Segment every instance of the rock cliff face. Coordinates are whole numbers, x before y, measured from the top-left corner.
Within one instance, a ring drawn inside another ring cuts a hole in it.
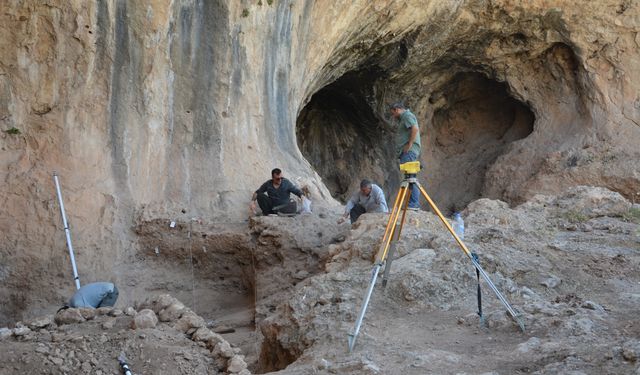
[[[122,280],[118,265],[133,261],[139,246],[132,228],[137,217],[204,217],[212,221],[237,221],[245,215],[247,199],[273,166],[283,168],[286,175],[310,186],[317,203],[335,204],[333,198],[344,199],[363,177],[372,178],[393,195],[399,182],[386,103],[403,99],[420,119],[423,148],[421,159],[426,167],[420,178],[442,208],[459,209],[478,197],[500,198],[515,204],[538,192],[551,193],[576,184],[601,185],[633,199],[640,190],[637,143],[640,138],[640,6],[631,0],[576,1],[340,1],[336,2],[268,0],[92,1],[7,1],[0,2],[0,176],[1,180],[0,289],[0,321],[18,318],[26,308],[44,309],[68,295],[72,287],[51,173],[60,173],[80,269],[86,278]]]

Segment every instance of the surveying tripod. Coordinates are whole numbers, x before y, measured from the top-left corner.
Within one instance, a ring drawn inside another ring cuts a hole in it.
[[[389,276],[396,243],[400,236],[405,221],[409,200],[413,186],[417,186],[422,195],[464,252],[471,261],[476,270],[478,281],[478,314],[482,320],[481,296],[480,291],[480,275],[482,277],[523,331],[525,330],[524,324],[519,315],[500,292],[491,280],[480,264],[477,255],[469,250],[456,233],[422,186],[420,184],[415,176],[420,170],[420,161],[412,161],[400,165],[400,170],[404,173],[404,177],[395,200],[383,237],[376,255],[370,283],[365,295],[363,304],[353,330],[348,336],[349,351],[353,350],[371,295],[381,267],[385,265],[382,285],[384,289]]]

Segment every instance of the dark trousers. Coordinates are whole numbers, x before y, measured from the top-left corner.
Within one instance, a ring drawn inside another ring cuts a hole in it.
[[[357,204],[351,209],[350,214],[350,220],[352,224],[363,214],[367,212],[366,211],[365,207],[359,204]]]
[[[295,201],[290,201],[284,204],[276,205],[272,198],[264,194],[258,194],[257,199],[259,205],[263,213],[263,215],[276,214],[279,212],[285,214],[295,214],[297,211],[297,206]]]
[[[114,289],[112,293],[107,293],[100,303],[97,307],[113,307],[115,304],[118,298],[119,294],[119,292],[116,286],[114,284]]]

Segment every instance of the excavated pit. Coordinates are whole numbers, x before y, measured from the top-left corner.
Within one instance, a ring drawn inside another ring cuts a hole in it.
[[[197,221],[187,222],[176,222],[173,228],[169,220],[156,219],[139,223],[135,230],[139,238],[140,250],[136,255],[136,260],[128,266],[127,289],[133,293],[129,298],[136,301],[144,300],[147,295],[168,293],[182,301],[197,314],[203,317],[211,330],[221,334],[228,341],[242,349],[251,368],[256,367],[260,346],[256,334],[255,303],[256,278],[253,257],[252,237],[247,233],[246,226],[221,226],[206,224]]]
[[[334,217],[324,207],[315,207],[315,215],[304,215],[294,218],[282,217],[257,217],[250,220],[248,229],[246,223],[232,224],[208,224],[201,221],[178,221],[173,228],[170,221],[165,219],[141,220],[136,227],[140,250],[136,255],[136,259],[127,266],[126,289],[135,293],[127,297],[132,300],[143,300],[150,294],[169,293],[182,301],[205,320],[212,331],[220,333],[226,340],[240,348],[252,373],[263,373],[284,369],[298,358],[309,343],[292,345],[279,339],[282,328],[277,322],[270,322],[270,317],[276,313],[276,303],[287,299],[293,286],[309,277],[324,271],[324,265],[329,257],[329,245],[343,239],[350,227],[338,225]]]

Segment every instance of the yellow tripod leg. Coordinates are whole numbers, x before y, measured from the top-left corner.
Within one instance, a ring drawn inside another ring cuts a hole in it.
[[[392,234],[391,241],[388,251],[386,255],[383,259],[385,265],[382,282],[382,288],[385,288],[389,277],[394,254],[397,242],[400,237],[405,221],[409,200],[410,202],[411,191],[410,184],[406,192],[404,202],[402,202],[402,218],[400,223],[396,223],[394,230]]]
[[[417,185],[423,197],[426,199],[430,206],[445,226],[455,239],[459,245],[468,257],[471,258],[472,256],[470,251],[457,235],[449,223],[435,204],[422,186],[418,182]]]
[[[417,184],[422,195],[426,200],[445,226],[447,228],[461,248],[470,259],[476,269],[497,297],[505,307],[514,320],[518,323],[522,332],[526,331],[525,330],[524,322],[521,320],[519,315],[513,308],[497,288],[488,275],[479,263],[459,237],[457,235],[449,223],[444,217],[438,208],[426,192],[424,188],[418,183]]]
[[[399,204],[392,213],[392,216],[388,225],[390,229],[389,231],[389,235],[385,236],[381,244],[378,252],[375,259],[375,263],[380,264],[384,261],[387,254],[391,239],[395,230],[395,224],[399,218],[399,214],[401,210]],[[399,191],[400,202],[404,202],[408,190],[404,182]]]
[[[383,242],[384,241],[389,233],[391,226],[393,214],[399,206],[401,202],[400,199],[401,193],[400,195],[401,191],[399,190],[394,201],[394,202],[390,216],[386,226],[385,231],[383,238]]]

